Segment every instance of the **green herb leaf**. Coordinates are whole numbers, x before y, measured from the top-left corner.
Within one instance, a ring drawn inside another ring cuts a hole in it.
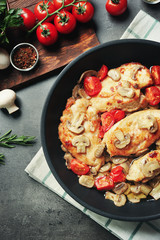
[[[11,135],[12,130],[9,130],[9,131],[5,133],[5,134],[0,137],[0,146],[3,147],[10,148],[14,148],[16,144],[17,145],[30,146],[35,142],[35,136],[27,136],[21,135],[23,136],[18,136],[15,134],[13,134]],[[0,153],[0,164],[4,164],[4,155]]]
[[[7,10],[7,7],[6,0],[1,0],[0,3],[0,43],[2,44],[9,43],[9,41],[7,37],[6,32],[7,28],[17,27],[21,27],[19,26],[23,25],[23,18],[21,17],[21,13],[22,9],[13,9]]]

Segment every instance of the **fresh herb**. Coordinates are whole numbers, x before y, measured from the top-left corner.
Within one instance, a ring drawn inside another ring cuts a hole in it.
[[[8,40],[7,34],[6,32],[8,28],[18,27],[22,25],[23,25],[23,18],[20,16],[22,9],[12,9],[8,10],[6,0],[1,0],[0,3],[0,44],[4,44],[9,43],[9,38]]]
[[[35,137],[33,136],[27,136],[21,135],[23,136],[18,136],[15,134],[13,134],[11,135],[12,130],[9,130],[9,131],[0,137],[0,146],[3,147],[10,148],[14,148],[16,144],[17,145],[29,146],[33,145],[34,141],[35,141]],[[4,160],[5,156],[4,155],[0,153],[0,164],[4,164]]]

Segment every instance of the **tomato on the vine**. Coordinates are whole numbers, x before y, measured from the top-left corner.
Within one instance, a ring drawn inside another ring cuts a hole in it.
[[[37,38],[40,43],[46,46],[49,46],[53,44],[57,41],[58,37],[58,33],[56,28],[53,24],[48,22],[45,22],[43,23],[39,26],[38,27],[36,31]]]
[[[63,34],[68,34],[70,33],[75,29],[76,25],[76,20],[74,16],[69,12],[64,10],[62,10],[55,16],[54,21],[54,23],[57,30],[58,31]]]
[[[97,77],[93,76],[89,76],[85,78],[84,81],[84,89],[86,93],[90,96],[94,96],[98,94],[101,90],[102,89],[102,85],[100,81]]]
[[[62,7],[63,0],[53,0],[54,5],[56,9],[56,10],[60,8],[61,7]],[[69,4],[73,2],[73,0],[64,0],[64,6]],[[66,12],[67,11],[71,11],[72,9],[72,4],[71,6],[65,7]]]
[[[123,14],[126,10],[127,8],[127,0],[107,0],[106,5],[106,9],[111,15],[116,16]]]
[[[36,21],[36,18],[33,12],[30,10],[26,8],[22,8],[21,16],[23,19],[24,25],[28,30],[32,29],[35,25]]]
[[[45,1],[41,1],[37,3],[34,9],[34,11],[35,15],[39,21],[43,20],[46,17],[47,13],[48,10],[49,15],[50,14],[52,13],[56,10],[54,5],[50,2],[46,0]],[[53,15],[49,17],[44,21],[49,22],[53,21],[53,20],[55,16],[56,15]],[[46,12],[46,8],[47,10]]]
[[[88,2],[80,1],[82,2],[78,2],[74,3],[74,5],[72,9],[72,13],[79,22],[85,23],[91,20],[94,14],[94,9],[93,5],[89,2]]]

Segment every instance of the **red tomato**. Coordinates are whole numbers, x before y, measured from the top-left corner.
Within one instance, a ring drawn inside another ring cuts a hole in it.
[[[72,13],[79,22],[85,23],[91,20],[94,14],[94,9],[93,5],[89,2],[85,2],[84,1],[80,2],[74,3],[74,5],[72,9]]]
[[[119,121],[125,117],[125,112],[122,110],[115,110],[117,109],[109,111],[114,117],[115,123]]]
[[[111,15],[116,16],[123,14],[126,10],[127,8],[127,0],[107,0],[106,5],[106,9]]]
[[[114,186],[114,184],[113,179],[108,176],[99,176],[101,177],[97,177],[95,180],[95,185],[98,191],[99,190],[104,191],[112,189]]]
[[[159,91],[158,87],[154,86],[152,86],[145,89],[145,95],[149,104],[154,106],[155,105],[159,104],[160,100],[160,89]]]
[[[107,75],[108,71],[108,67],[106,65],[102,65],[101,69],[98,71],[98,76],[97,76],[101,82]]]
[[[53,44],[57,41],[58,37],[58,33],[55,26],[51,23],[47,22],[42,23],[40,26],[39,25],[36,31],[37,38],[41,44],[45,45],[46,46],[52,45]]]
[[[99,129],[99,133],[98,137],[102,139],[104,136],[104,132],[102,126],[100,124]]]
[[[124,173],[123,172],[123,167],[119,166],[114,167],[111,171],[110,176],[113,180],[114,182],[115,183],[120,182],[124,182],[126,179],[126,177]]]
[[[96,77],[94,76],[88,76],[90,77],[86,77],[84,80],[84,89],[86,93],[90,96],[94,96],[96,95],[101,91],[102,87],[100,80]]]
[[[85,164],[77,159],[72,159],[70,165],[71,169],[75,174],[80,175],[84,175],[88,173],[90,169],[88,165]]]
[[[101,116],[102,128],[104,132],[104,133],[108,131],[114,124],[115,122],[114,117],[111,113],[107,112],[103,113]]]
[[[160,85],[160,66],[156,65],[154,66],[152,66],[151,71],[151,72],[154,82],[155,85]]]
[[[59,9],[62,5],[63,0],[53,0],[54,5],[56,9]],[[73,0],[64,0],[64,6],[69,4],[73,2]],[[72,5],[70,6],[65,8],[66,11],[71,11],[72,9]]]
[[[22,19],[23,17],[23,21],[25,26],[28,30],[32,29],[35,25],[36,21],[36,18],[33,12],[30,10],[26,8],[23,8],[21,14]]]
[[[34,9],[35,16],[36,16],[39,21],[43,20],[46,16],[47,14],[46,7],[47,9],[49,14],[53,13],[56,10],[54,5],[50,2],[46,0],[45,1],[41,1],[38,3],[36,5]],[[55,16],[54,14],[53,16],[51,16],[44,21],[49,22],[53,21],[53,20]]]
[[[76,20],[75,18],[70,12],[62,10],[63,11],[61,11],[55,16],[54,23],[58,31],[63,34],[68,34],[70,33],[75,29],[76,25]]]

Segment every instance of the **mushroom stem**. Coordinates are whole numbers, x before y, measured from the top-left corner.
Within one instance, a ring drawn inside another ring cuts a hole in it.
[[[6,107],[6,108],[9,113],[10,114],[11,114],[19,109],[20,108],[16,106],[14,102],[12,105]]]

